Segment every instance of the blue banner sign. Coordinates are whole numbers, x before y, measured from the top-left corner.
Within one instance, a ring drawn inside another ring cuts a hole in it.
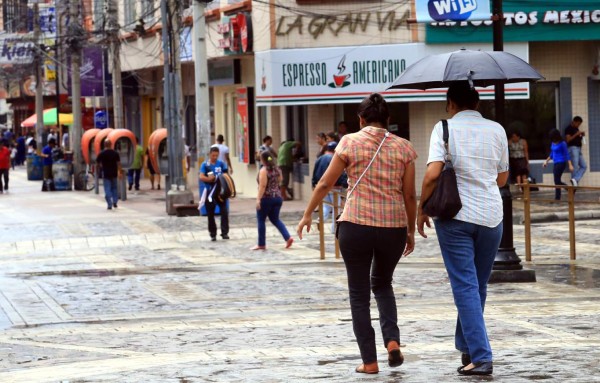
[[[99,129],[103,129],[108,127],[108,117],[107,112],[103,110],[100,110],[96,112],[94,117],[95,127]]]
[[[490,0],[415,0],[415,6],[416,10],[417,22],[428,23],[432,22],[453,21],[482,20],[489,20],[491,16],[490,9]]]

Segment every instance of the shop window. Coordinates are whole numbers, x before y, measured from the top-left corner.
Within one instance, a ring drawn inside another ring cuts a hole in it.
[[[295,160],[301,160],[302,163],[308,163],[309,154],[308,149],[308,135],[307,112],[307,107],[302,105],[286,106],[286,117],[287,137],[288,139],[292,138],[296,141],[301,143],[302,147],[294,153]]]
[[[154,0],[142,0],[141,3],[142,3],[141,12],[141,18],[146,22],[150,22],[154,20],[155,14],[157,10],[157,7]]]
[[[505,105],[505,128],[508,134],[514,131],[519,131],[523,138],[527,140],[529,149],[529,156],[531,160],[547,158],[550,146],[549,132],[554,129],[562,130],[558,122],[558,82],[542,82],[530,84],[530,98],[526,100],[507,100]],[[480,110],[483,116],[487,118],[494,119],[494,101],[482,101],[480,105]]]
[[[388,106],[390,114],[389,130],[393,133],[408,140],[410,139],[409,130],[409,103],[392,103],[388,102]],[[337,118],[331,130],[337,129],[339,122],[344,121],[348,128],[348,133],[358,132],[360,130],[359,121],[357,114],[359,103],[355,104],[340,104],[336,105],[336,114]]]
[[[106,20],[105,16],[106,12],[106,4],[105,0],[94,0],[94,30],[98,31],[104,29],[105,27]]]

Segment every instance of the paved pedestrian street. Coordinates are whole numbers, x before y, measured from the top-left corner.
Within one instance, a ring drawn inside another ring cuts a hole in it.
[[[249,251],[257,236],[252,210],[253,200],[232,200],[231,240],[210,242],[205,217],[168,217],[164,212],[164,191],[150,191],[145,183],[114,211],[107,211],[102,196],[89,192],[40,192],[40,182],[27,182],[23,168],[12,173],[10,191],[0,196],[0,382],[312,382],[461,382],[478,381],[515,382],[600,382],[600,223],[596,219],[577,222],[578,261],[569,262],[568,222],[538,223],[533,226],[533,262],[524,265],[536,271],[537,283],[490,285],[486,318],[495,358],[493,378],[460,377],[456,371],[461,359],[453,344],[456,311],[433,229],[428,240],[417,239],[416,251],[398,265],[394,280],[405,364],[393,369],[387,366],[385,348],[378,343],[380,374],[367,376],[353,372],[360,360],[352,329],[343,262],[333,256],[333,236],[327,232],[327,259],[321,262],[317,232],[285,251],[283,241],[272,226],[268,226],[266,252]],[[302,203],[286,204],[283,216],[290,231],[295,231]],[[523,226],[514,226],[516,250],[524,260]],[[373,324],[380,341],[376,307],[372,304]]]

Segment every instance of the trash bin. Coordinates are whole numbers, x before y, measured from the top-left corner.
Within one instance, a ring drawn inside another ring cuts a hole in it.
[[[54,180],[55,190],[60,191],[68,191],[72,190],[72,165],[71,161],[60,160],[53,163],[52,167],[52,171]]]
[[[27,179],[30,181],[38,181],[43,179],[43,166],[42,157],[37,155],[29,155],[26,160],[27,164]]]

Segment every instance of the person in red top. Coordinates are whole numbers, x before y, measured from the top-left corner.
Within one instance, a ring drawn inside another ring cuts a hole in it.
[[[4,190],[8,190],[9,175],[10,163],[10,155],[11,151],[7,148],[5,140],[0,140],[0,193],[4,193]],[[3,184],[2,180],[4,182],[4,186]]]

